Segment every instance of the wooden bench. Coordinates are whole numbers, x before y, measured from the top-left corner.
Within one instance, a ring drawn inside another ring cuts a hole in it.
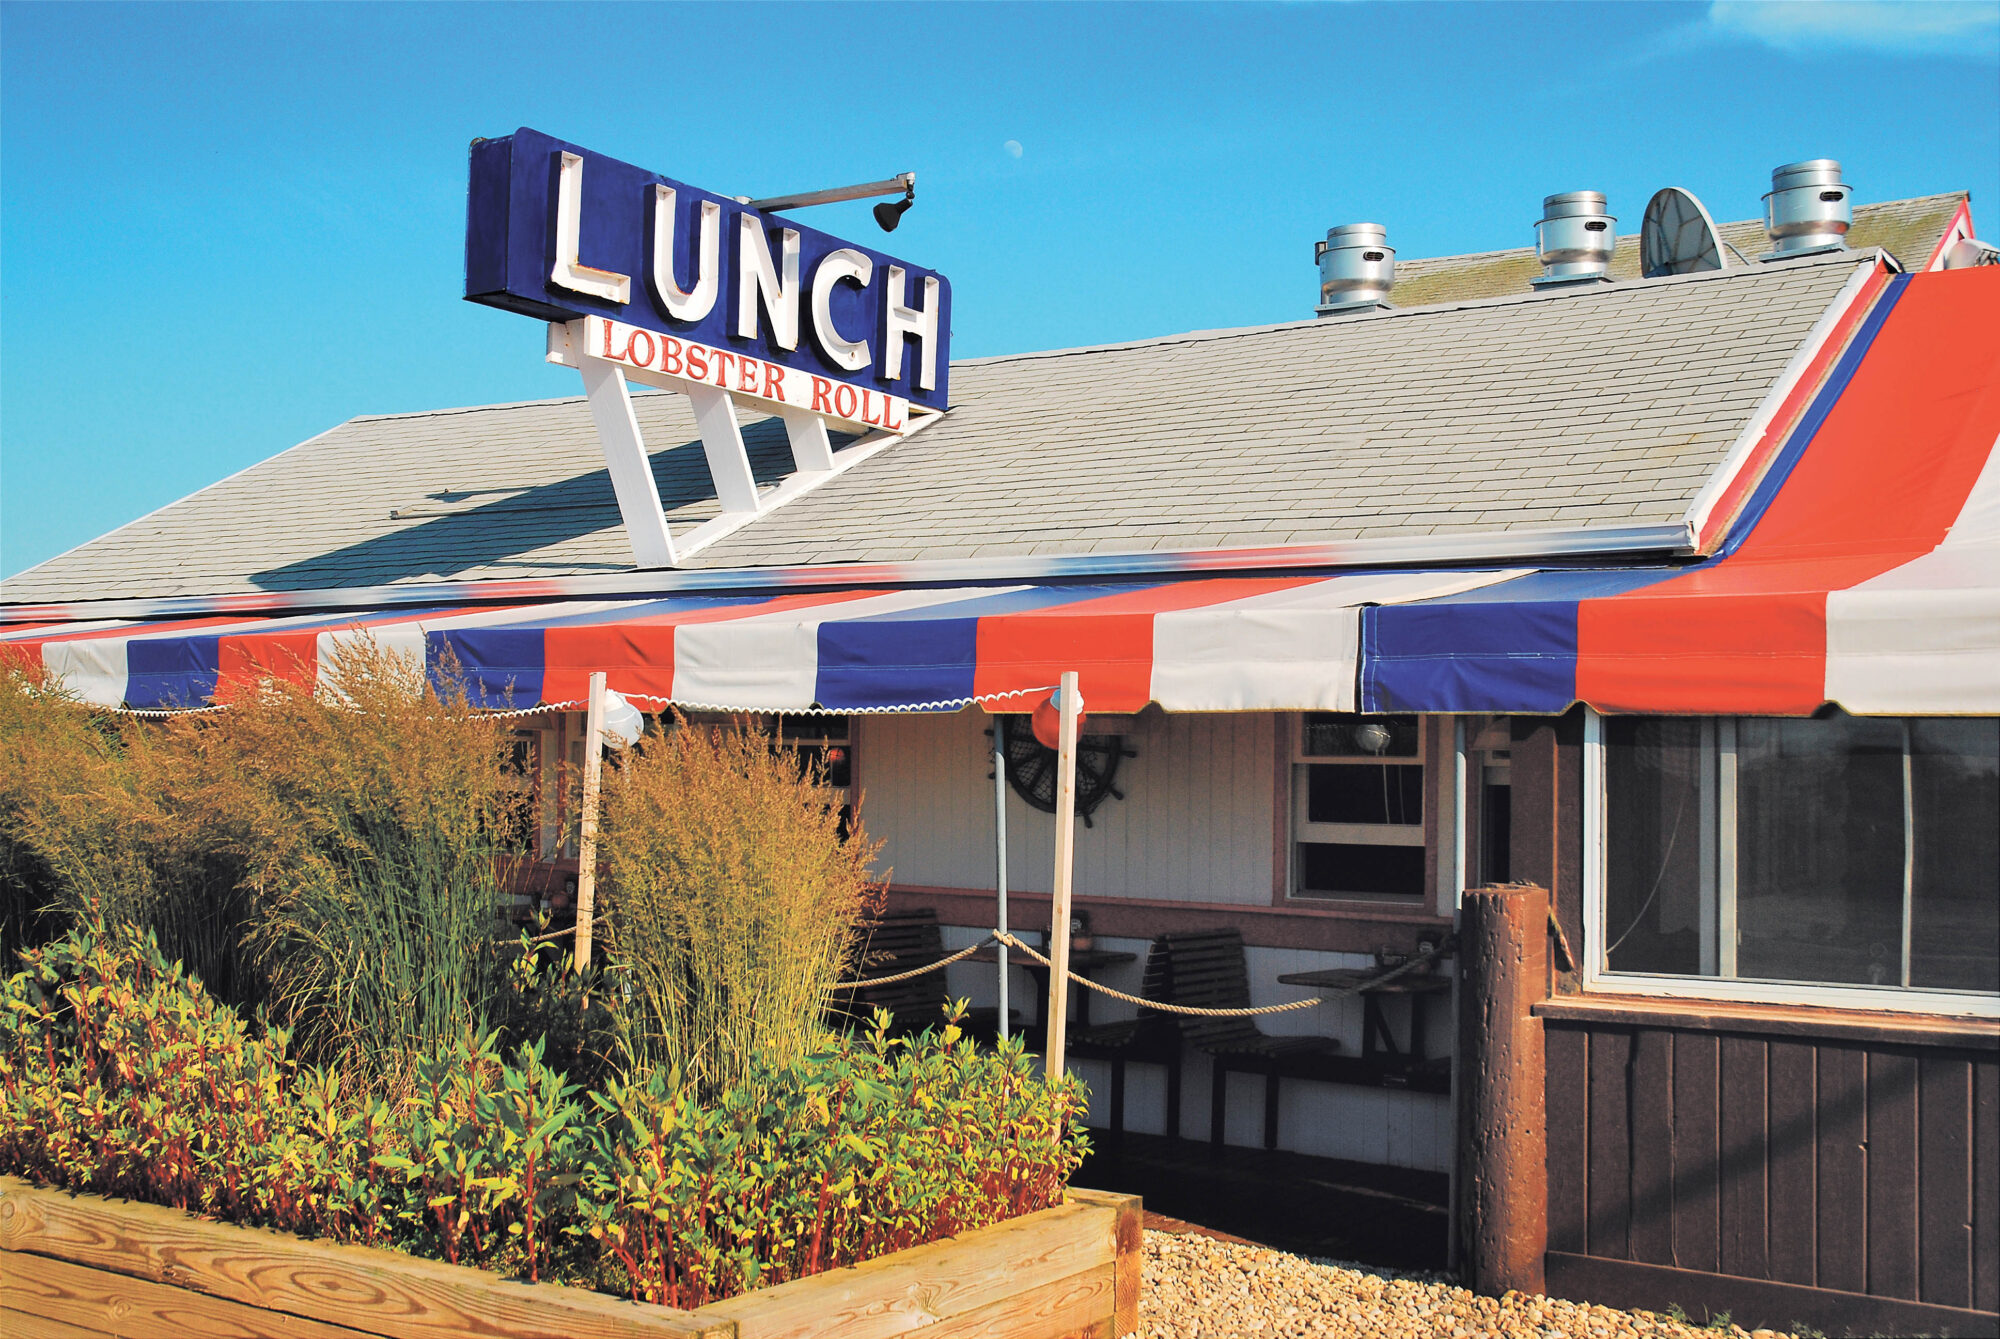
[[[940,969],[889,984],[836,991],[830,1012],[838,1025],[870,1027],[875,1009],[888,1009],[893,1016],[892,1035],[909,1035],[943,1025],[949,995],[946,970]],[[896,975],[941,961],[946,956],[936,912],[928,908],[892,913],[856,927],[860,943],[850,973],[857,980]],[[989,1008],[970,1010],[961,1025],[969,1036],[990,1038],[998,1033],[998,1010]]]
[[[1336,1038],[1316,1035],[1276,1036],[1264,1033],[1252,1018],[1174,1015],[1182,1041],[1210,1056],[1213,1061],[1211,1143],[1218,1148],[1224,1143],[1228,1075],[1233,1072],[1260,1074],[1265,1078],[1264,1148],[1276,1149],[1280,1079],[1287,1077],[1332,1082],[1343,1081]],[[1156,941],[1148,962],[1148,978],[1153,978],[1158,959],[1158,997],[1165,1002],[1221,1010],[1251,1007],[1243,941],[1236,929],[1162,935]]]

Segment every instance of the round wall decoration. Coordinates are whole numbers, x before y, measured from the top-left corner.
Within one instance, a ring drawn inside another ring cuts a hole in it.
[[[1041,744],[1027,728],[1010,728],[1008,716],[994,716],[994,726],[1006,764],[1007,780],[1013,791],[1032,807],[1044,813],[1054,813],[1057,782],[1057,752]],[[1114,784],[1122,760],[1137,756],[1120,735],[1086,735],[1077,740],[1076,814],[1089,826],[1093,826],[1091,816],[1107,798],[1123,800],[1124,795]]]

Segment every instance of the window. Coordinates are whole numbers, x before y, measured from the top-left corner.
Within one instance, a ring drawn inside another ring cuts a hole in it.
[[[1586,817],[1586,841],[1602,854],[1595,865],[1596,969],[1620,990],[1630,977],[1682,977],[1743,984],[1746,998],[1788,998],[1758,983],[1801,983],[1866,991],[1871,1007],[1895,1002],[1894,996],[1969,994],[2000,1001],[2000,721],[1989,719],[1883,719],[1839,715],[1809,719],[1592,718],[1586,748],[1594,804]],[[1964,998],[1916,1006],[1965,1008]]]
[[[1340,713],[1306,713],[1300,721],[1292,767],[1292,896],[1300,898],[1422,899],[1426,890],[1424,811],[1426,783],[1420,722],[1416,716],[1368,716]]]
[[[521,798],[518,806],[509,814],[509,824],[502,843],[508,854],[553,859],[557,843],[558,816],[554,796],[555,776],[551,763],[556,755],[553,730],[541,728],[520,728],[509,732],[506,772],[511,784]]]

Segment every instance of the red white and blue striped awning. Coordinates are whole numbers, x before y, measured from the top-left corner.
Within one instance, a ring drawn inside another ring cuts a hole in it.
[[[1124,713],[1154,702],[1168,711],[1325,710],[1552,713],[1580,700],[1613,712],[1808,714],[1828,702],[1870,714],[2000,714],[2000,268],[1882,277],[1777,420],[1786,426],[1720,509],[1731,518],[1727,539],[1710,558],[1673,567],[1411,570],[710,595],[253,617],[0,626],[0,655],[40,665],[85,702],[130,710],[188,709],[224,702],[263,676],[313,683],[342,647],[362,638],[423,659],[437,675],[455,666],[480,706],[519,709],[580,702],[591,671],[633,699],[755,711],[951,709],[977,697],[1006,710],[1075,669],[1091,711]]]

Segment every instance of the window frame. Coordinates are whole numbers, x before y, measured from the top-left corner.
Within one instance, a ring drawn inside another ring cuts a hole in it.
[[[1284,840],[1284,903],[1287,907],[1405,912],[1418,916],[1435,916],[1450,862],[1430,850],[1433,834],[1447,831],[1448,817],[1439,812],[1440,792],[1433,764],[1435,717],[1417,712],[1365,713],[1340,711],[1325,714],[1369,716],[1416,716],[1418,733],[1416,753],[1388,758],[1308,754],[1304,750],[1306,725],[1310,712],[1293,712],[1283,716],[1286,746],[1282,754]],[[1381,765],[1385,763],[1419,767],[1423,815],[1416,824],[1340,824],[1311,822],[1305,815],[1310,790],[1302,781],[1302,768],[1311,765]],[[1416,893],[1346,892],[1322,894],[1301,891],[1299,845],[1312,841],[1414,848],[1424,852],[1426,868],[1423,886]],[[1397,841],[1376,840],[1384,831],[1398,833]]]
[[[1610,971],[1607,966],[1605,909],[1608,886],[1607,805],[1603,715],[1586,705],[1583,720],[1582,767],[1583,812],[1582,817],[1582,987],[1588,993],[1683,998],[1750,1003],[1861,1009],[2000,1019],[2000,994],[1850,983],[1824,983]],[[1715,776],[1716,805],[1704,805],[1701,819],[1703,968],[1708,968],[1712,949],[1717,972],[1734,971],[1736,938],[1736,717],[1704,717],[1703,757],[1713,751],[1715,767],[1703,767],[1703,791]],[[1908,724],[1905,720],[1905,885],[1902,957],[1906,976],[1912,925],[1908,877],[1914,830],[1910,813]]]
[[[528,753],[527,766],[517,774],[518,784],[515,788],[527,797],[532,809],[529,850],[514,855],[535,862],[546,863],[559,858],[558,846],[561,822],[560,803],[553,760],[560,755],[560,724],[533,723],[533,717],[509,727],[509,740],[527,744]]]

